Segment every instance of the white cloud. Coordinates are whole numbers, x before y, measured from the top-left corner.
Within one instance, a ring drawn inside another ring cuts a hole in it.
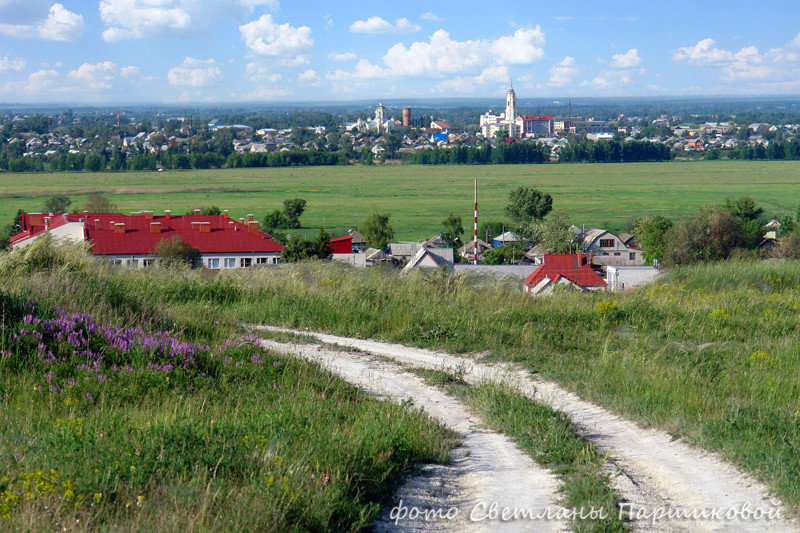
[[[133,66],[127,66],[120,69],[120,75],[124,78],[135,78],[140,75],[140,71],[139,67]]]
[[[57,71],[50,69],[43,69],[30,74],[22,85],[22,90],[18,92],[24,94],[37,93],[41,93],[45,91],[58,91],[63,90],[59,83],[59,75]]]
[[[406,18],[397,19],[394,25],[380,17],[374,16],[364,20],[357,20],[350,25],[349,30],[351,33],[374,34],[405,33],[412,33],[420,31],[421,27],[417,24],[412,23]]]
[[[124,39],[134,39],[158,37],[171,37],[201,34],[212,30],[215,22],[221,18],[228,18],[239,20],[248,15],[257,7],[264,7],[274,11],[279,8],[278,0],[100,0],[99,7],[101,19],[108,27],[103,32],[103,38],[107,41],[118,41]]]
[[[308,26],[293,27],[289,23],[277,24],[269,13],[254,21],[238,27],[248,49],[256,54],[269,57],[280,58],[285,65],[296,65],[308,63],[308,57],[301,53],[311,48],[314,43],[311,30]]]
[[[638,55],[638,51],[636,48],[632,48],[627,52],[623,54],[616,54],[612,56],[611,65],[613,68],[624,69],[639,67],[642,63],[641,59]]]
[[[521,28],[515,31],[513,35],[503,36],[491,43],[491,52],[496,58],[497,62],[505,64],[527,64],[544,59],[545,54],[542,46],[545,41],[545,36],[539,25],[534,28]]]
[[[0,57],[0,73],[7,71],[15,71],[19,72],[25,67],[26,63],[24,59],[18,58],[13,58],[6,55]]]
[[[327,57],[331,60],[336,61],[345,61],[358,59],[357,58],[356,54],[352,52],[348,52],[340,53],[333,52],[329,53]]]
[[[321,84],[320,78],[318,74],[315,70],[310,69],[301,73],[298,77],[298,82],[311,86],[317,86]]]
[[[762,54],[756,46],[746,46],[735,52],[717,47],[715,39],[709,38],[703,39],[693,46],[680,47],[673,55],[674,60],[711,69],[719,75],[721,80],[726,83],[741,81],[767,80],[771,83],[794,82],[800,75],[800,33],[792,41],[781,47],[771,49]]]
[[[190,57],[186,57],[184,61],[179,65],[170,69],[167,78],[170,84],[197,87],[203,87],[215,84],[222,75],[218,62],[212,59],[205,60],[201,60]]]
[[[282,79],[282,76],[278,73],[273,72],[271,68],[268,66],[254,62],[251,62],[246,65],[246,70],[249,76],[252,81],[265,81],[276,82]]]
[[[420,18],[423,20],[432,21],[440,21],[444,20],[444,19],[431,12],[426,12],[422,14]]]
[[[549,85],[557,87],[562,87],[571,84],[580,70],[575,65],[575,59],[570,56],[566,56],[561,62],[557,63],[550,68],[550,72]]]
[[[44,40],[68,42],[77,40],[82,36],[85,26],[82,15],[69,11],[61,3],[54,3],[50,7],[46,15],[33,21],[29,24],[18,24],[0,23],[0,33],[17,38],[39,38]]]
[[[672,57],[677,61],[684,61],[695,65],[727,63],[733,60],[733,54],[729,51],[715,47],[716,41],[710,38],[699,41],[696,45],[689,47],[681,47]]]
[[[116,64],[110,61],[107,61],[94,64],[85,63],[76,69],[71,71],[67,74],[67,78],[76,82],[81,87],[88,91],[93,92],[105,91],[111,88],[113,82],[119,74]]]

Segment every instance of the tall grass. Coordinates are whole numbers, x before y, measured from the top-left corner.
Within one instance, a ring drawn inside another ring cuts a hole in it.
[[[70,295],[81,295],[81,305],[91,306],[115,322],[131,320],[127,302],[134,302],[138,312],[153,324],[170,324],[195,339],[213,339],[216,331],[231,332],[242,322],[265,323],[381,339],[460,352],[485,352],[489,357],[516,362],[644,425],[653,424],[706,448],[716,450],[767,482],[795,512],[800,510],[800,308],[800,262],[734,262],[677,269],[649,288],[626,293],[560,294],[532,299],[503,284],[475,286],[473,280],[436,271],[402,278],[379,270],[359,272],[340,265],[304,264],[287,268],[213,274],[185,271],[115,272],[96,266],[74,272],[66,267],[20,275],[23,258],[0,258],[0,273],[14,291],[69,305]]]
[[[248,341],[226,341],[210,346],[185,342],[178,334],[100,324],[89,316],[52,308],[47,301],[68,301],[73,311],[93,310],[120,323],[135,321],[137,311],[123,303],[138,296],[126,280],[68,251],[52,250],[53,262],[2,265],[15,271],[16,298],[0,292],[0,529],[35,530],[188,530],[329,531],[358,530],[367,527],[398,483],[420,463],[445,462],[456,437],[422,413],[394,403],[376,401],[314,365],[271,355]],[[165,300],[145,316],[148,326],[178,320]],[[220,333],[205,327],[195,331],[196,337],[220,338]],[[140,299],[141,309],[149,309],[154,300]],[[171,278],[191,272],[171,271]],[[79,286],[82,278],[92,289]]]

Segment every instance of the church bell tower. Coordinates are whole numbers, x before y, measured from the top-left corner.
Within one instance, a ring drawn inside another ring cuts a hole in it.
[[[515,121],[518,115],[517,110],[516,96],[513,87],[513,80],[507,93],[506,106],[505,117],[504,117],[506,121]]]

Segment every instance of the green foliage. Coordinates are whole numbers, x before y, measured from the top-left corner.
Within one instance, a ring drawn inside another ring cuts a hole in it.
[[[542,220],[531,225],[529,232],[533,241],[541,246],[543,253],[554,254],[574,253],[574,245],[575,235],[570,229],[570,222],[568,213],[562,210],[558,210],[551,213]]]
[[[288,222],[290,228],[299,228],[300,226],[299,217],[303,214],[307,201],[298,197],[294,199],[286,199],[283,203],[284,207],[283,212]]]
[[[186,243],[180,236],[176,235],[172,237],[160,240],[156,245],[153,251],[163,263],[169,265],[177,263],[182,263],[195,268],[202,266],[200,250]]]
[[[307,260],[316,260],[331,259],[332,253],[329,242],[331,236],[321,228],[316,240],[307,240],[296,235],[291,236],[286,243],[282,251],[281,257],[284,262],[295,262]]]
[[[262,223],[264,231],[270,233],[277,229],[289,229],[291,226],[285,214],[281,211],[276,209],[264,216]]]
[[[376,212],[369,215],[362,226],[361,231],[363,237],[368,242],[370,246],[381,250],[385,249],[394,237],[394,232],[392,228],[389,224],[390,214],[381,214]]]
[[[524,255],[526,251],[526,245],[522,242],[510,242],[486,251],[483,255],[483,263],[490,265],[518,264],[524,259]]]
[[[742,233],[742,223],[727,210],[716,206],[704,206],[695,215],[687,217],[671,230],[665,238],[666,246],[664,253],[664,259],[667,264],[674,265],[713,261],[717,261],[730,258],[734,250],[742,246],[745,242]]]
[[[91,213],[111,213],[117,210],[116,204],[109,198],[100,194],[90,194],[84,204],[82,210]]]
[[[673,227],[673,222],[669,219],[661,215],[647,215],[637,220],[634,225],[633,233],[637,243],[643,252],[645,263],[651,263],[655,260],[663,261],[665,248],[667,244],[667,236],[669,232]]]
[[[442,222],[442,227],[441,238],[450,248],[460,248],[462,245],[461,237],[464,233],[464,230],[461,218],[451,213]]]
[[[536,221],[543,219],[552,209],[552,205],[553,201],[551,196],[538,190],[525,187],[520,187],[511,191],[508,196],[509,201],[506,207],[505,212],[513,222],[520,226],[524,226]]]
[[[60,194],[49,198],[45,202],[43,211],[46,213],[66,213],[72,202],[69,197],[63,194]]]
[[[495,236],[501,235],[510,224],[500,220],[488,220],[480,223],[478,231],[478,237],[488,243],[491,244]]]

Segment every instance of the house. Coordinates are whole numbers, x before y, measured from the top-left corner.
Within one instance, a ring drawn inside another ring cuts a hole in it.
[[[493,245],[496,247],[508,243],[517,242],[522,239],[515,233],[510,231],[507,231],[493,238]]]
[[[349,254],[353,253],[353,245],[352,241],[353,239],[352,235],[347,235],[341,237],[333,238],[329,240],[329,245],[333,254]]]
[[[448,135],[452,127],[444,121],[433,121],[430,125],[430,129],[432,134],[441,134]]]
[[[587,228],[582,230],[573,226],[572,231],[576,232],[581,251],[588,254],[593,254],[594,264],[603,265],[624,265],[633,266],[644,265],[643,254],[641,249],[629,246],[618,236],[606,230],[595,228]],[[626,237],[628,242],[632,242],[632,237]]]
[[[543,294],[551,291],[557,285],[563,285],[572,286],[584,292],[607,288],[607,284],[591,266],[591,256],[583,253],[578,254],[544,254],[543,263],[524,280],[525,293],[534,295]]]
[[[610,290],[616,292],[627,290],[647,284],[661,274],[660,270],[652,266],[612,266],[607,267],[606,274],[606,279]]]
[[[389,254],[382,250],[379,250],[375,248],[367,248],[364,253],[366,262],[367,265],[390,264],[395,264],[396,260]]]
[[[453,248],[431,248],[423,246],[416,253],[408,262],[402,270],[402,274],[407,274],[415,269],[422,268],[452,268],[454,263],[453,258]]]
[[[367,242],[361,233],[356,229],[354,228],[347,231],[347,235],[350,235],[352,238],[352,245],[354,250],[364,251],[367,247]]]
[[[458,249],[458,253],[469,261],[474,263],[475,257],[476,240],[472,240]],[[479,261],[483,259],[483,254],[494,247],[481,239],[477,239],[477,258]]]
[[[389,255],[398,260],[404,262],[414,256],[423,245],[423,243],[414,241],[401,241],[396,243],[391,243],[388,245],[389,251]]]
[[[237,221],[229,218],[227,212],[222,215],[200,215],[197,209],[194,215],[172,215],[170,211],[165,211],[164,215],[154,215],[152,211],[144,211],[127,215],[119,213],[92,213],[62,214],[24,213],[22,219],[22,231],[11,238],[11,245],[14,250],[27,246],[40,236],[49,233],[56,239],[90,243],[90,253],[112,264],[133,267],[143,267],[151,265],[156,258],[154,250],[161,240],[177,237],[200,251],[203,266],[210,269],[224,269],[276,264],[279,260],[283,246],[273,241],[269,235],[259,231],[259,223],[250,215]]]

